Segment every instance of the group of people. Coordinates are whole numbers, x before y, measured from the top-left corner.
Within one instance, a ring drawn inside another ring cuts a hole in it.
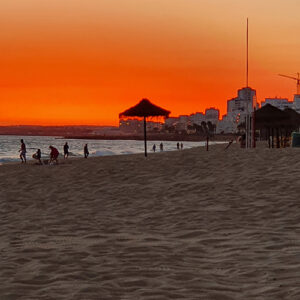
[[[177,144],[177,149],[180,150],[180,149],[183,150],[183,143],[179,144],[179,141]],[[154,144],[152,148],[153,152],[156,152],[156,145]],[[160,146],[160,151],[163,151],[163,144],[161,141]]]
[[[179,141],[177,144],[177,150],[181,150],[179,149],[183,150],[183,143],[179,144]]]
[[[161,141],[160,146],[160,151],[163,151],[163,144]],[[156,150],[156,145],[154,144],[152,148],[153,152],[157,151]]]
[[[52,162],[58,163],[58,159],[59,153],[58,149],[51,145],[49,146],[50,152],[50,159],[48,162],[49,164],[54,163]],[[26,163],[26,152],[27,154],[26,146],[23,139],[21,139],[21,146],[19,151],[20,153],[20,158],[22,163]],[[36,153],[34,153],[32,157],[37,160],[39,164],[43,165],[41,158],[41,150],[37,149]],[[67,142],[66,142],[63,148],[64,155],[64,159],[67,159],[69,155],[69,146]],[[88,148],[88,144],[85,144],[83,151],[85,156],[83,157],[88,158],[89,154]]]

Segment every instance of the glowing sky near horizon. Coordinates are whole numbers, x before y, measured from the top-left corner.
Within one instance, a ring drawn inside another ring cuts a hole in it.
[[[245,85],[246,27],[246,18],[249,17],[250,64],[249,85],[256,89],[259,103],[266,97],[288,97],[290,101],[296,91],[296,82],[276,75],[280,73],[295,76],[300,70],[300,43],[299,0],[120,0],[2,0],[0,12],[0,67],[0,125],[17,124],[39,124],[48,125],[77,124],[118,125],[118,114],[145,97],[171,111],[173,116],[203,111],[208,107],[217,107],[225,114],[227,100],[236,96],[237,90]]]

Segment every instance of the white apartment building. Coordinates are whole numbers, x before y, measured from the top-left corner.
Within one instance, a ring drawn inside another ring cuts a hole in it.
[[[191,114],[189,118],[192,124],[202,125],[200,124],[204,121],[206,121],[206,117],[203,113],[197,112],[195,114]]]
[[[217,123],[219,119],[219,115],[220,113],[218,109],[213,108],[209,108],[205,110],[205,121],[207,122],[209,121],[214,124],[218,124]]]
[[[222,120],[218,122],[216,130],[217,133],[234,133],[237,129],[238,124],[244,121],[247,114],[252,112],[254,107],[256,107],[257,103],[256,98],[256,90],[249,87],[244,87],[246,88],[239,89],[237,97],[231,99],[227,101],[227,115],[223,116]]]
[[[266,98],[264,102],[263,100],[261,103],[261,107],[266,106],[264,105],[269,104],[273,106],[278,108],[279,109],[284,110],[286,108],[293,108],[293,102],[289,102],[287,98],[280,98],[274,97],[276,98]]]
[[[296,94],[294,96],[293,106],[292,108],[299,113],[300,113],[300,95]]]
[[[216,132],[217,134],[228,133],[233,133],[237,131],[237,126],[238,124],[235,119],[230,118],[230,116],[226,115],[224,115],[222,119],[223,120],[219,120],[216,127]]]

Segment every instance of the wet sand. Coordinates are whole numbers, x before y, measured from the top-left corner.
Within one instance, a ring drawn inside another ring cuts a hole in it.
[[[235,144],[224,152],[225,145],[212,146],[208,153],[202,147],[182,151],[150,154],[146,160],[142,154],[71,160],[55,166],[46,166],[13,164],[0,166],[0,256],[0,299],[193,299],[300,299],[300,149],[267,149],[264,145],[252,150],[239,149]]]

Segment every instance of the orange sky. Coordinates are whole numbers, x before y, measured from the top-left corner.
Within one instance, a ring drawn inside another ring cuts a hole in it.
[[[249,85],[256,89],[259,102],[266,97],[288,97],[291,101],[296,89],[296,82],[277,76],[278,73],[293,75],[300,71],[300,45],[299,0],[125,0],[1,0],[0,19],[0,125],[17,124],[37,124],[48,125],[77,124],[118,125],[118,113],[137,103],[143,97],[149,98],[152,102],[172,111],[172,115],[189,114],[213,106],[218,107],[223,115],[226,111],[226,100],[235,96],[238,89],[245,86],[245,40],[246,20],[249,16],[250,34],[250,72]]]

